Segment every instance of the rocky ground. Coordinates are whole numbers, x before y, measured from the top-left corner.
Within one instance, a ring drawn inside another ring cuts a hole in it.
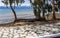
[[[20,23],[17,23],[13,25],[19,25],[17,26],[10,26],[8,27],[4,26],[6,27],[0,26],[0,38],[42,38],[39,36],[42,36],[47,35],[60,33],[60,23],[52,24],[32,24],[32,23],[28,25],[26,24],[19,26]],[[23,24],[22,22],[21,24]]]

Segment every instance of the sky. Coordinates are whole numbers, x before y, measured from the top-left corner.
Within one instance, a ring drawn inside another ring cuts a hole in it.
[[[25,0],[25,2],[20,6],[31,6],[29,0]],[[0,6],[5,6],[1,1],[1,0],[0,1]],[[51,4],[50,0],[49,2],[48,0],[49,4]]]
[[[20,6],[30,6],[30,4],[29,0],[25,0],[25,2]],[[1,1],[1,0],[0,1],[0,6],[4,6],[4,5]]]

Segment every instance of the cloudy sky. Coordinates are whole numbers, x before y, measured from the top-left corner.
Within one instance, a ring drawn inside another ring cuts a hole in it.
[[[25,0],[25,3],[22,4],[22,6],[30,6],[29,0]],[[0,1],[0,6],[4,6],[4,5],[1,1],[1,0]]]

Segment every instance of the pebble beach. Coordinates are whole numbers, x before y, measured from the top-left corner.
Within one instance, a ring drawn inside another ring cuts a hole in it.
[[[38,24],[33,23],[29,24],[27,23],[26,25],[26,22],[18,22],[20,23],[11,24],[15,26],[10,26],[6,27],[8,26],[3,27],[5,26],[0,26],[0,38],[43,38],[43,36],[48,35],[60,33],[60,23],[48,24],[43,24],[43,25],[38,23]],[[16,25],[17,25],[17,26],[16,27]]]

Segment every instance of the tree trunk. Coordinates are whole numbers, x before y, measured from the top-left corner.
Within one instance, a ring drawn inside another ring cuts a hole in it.
[[[12,6],[10,6],[12,11],[14,15],[15,20],[13,21],[16,22],[17,18],[16,12],[14,10]]]
[[[37,8],[37,3],[35,6],[35,2],[33,4],[32,0],[30,0],[30,4],[31,3],[33,7],[33,11],[36,18],[36,19],[40,19],[40,13],[39,10],[40,12],[39,8],[37,12],[37,10],[38,6]],[[35,0],[34,0],[34,1],[35,1]]]
[[[36,7],[38,8],[37,14],[40,21],[41,18],[41,13],[40,15],[41,12],[40,7]]]
[[[45,19],[45,10],[43,6],[41,7],[42,17],[44,21]]]
[[[53,19],[56,19],[55,15],[55,11],[54,0],[52,0],[52,9],[53,15]]]
[[[55,10],[53,10],[53,19],[56,19],[55,14]]]
[[[36,12],[37,12],[35,7],[33,7],[34,13],[35,17],[36,16]]]
[[[43,9],[43,20],[45,20],[45,13]]]
[[[43,11],[43,17],[45,20],[45,13]]]
[[[33,7],[34,11],[34,14],[37,20],[38,19],[39,21],[40,17],[40,10],[38,8],[38,12],[36,8],[37,7]]]

